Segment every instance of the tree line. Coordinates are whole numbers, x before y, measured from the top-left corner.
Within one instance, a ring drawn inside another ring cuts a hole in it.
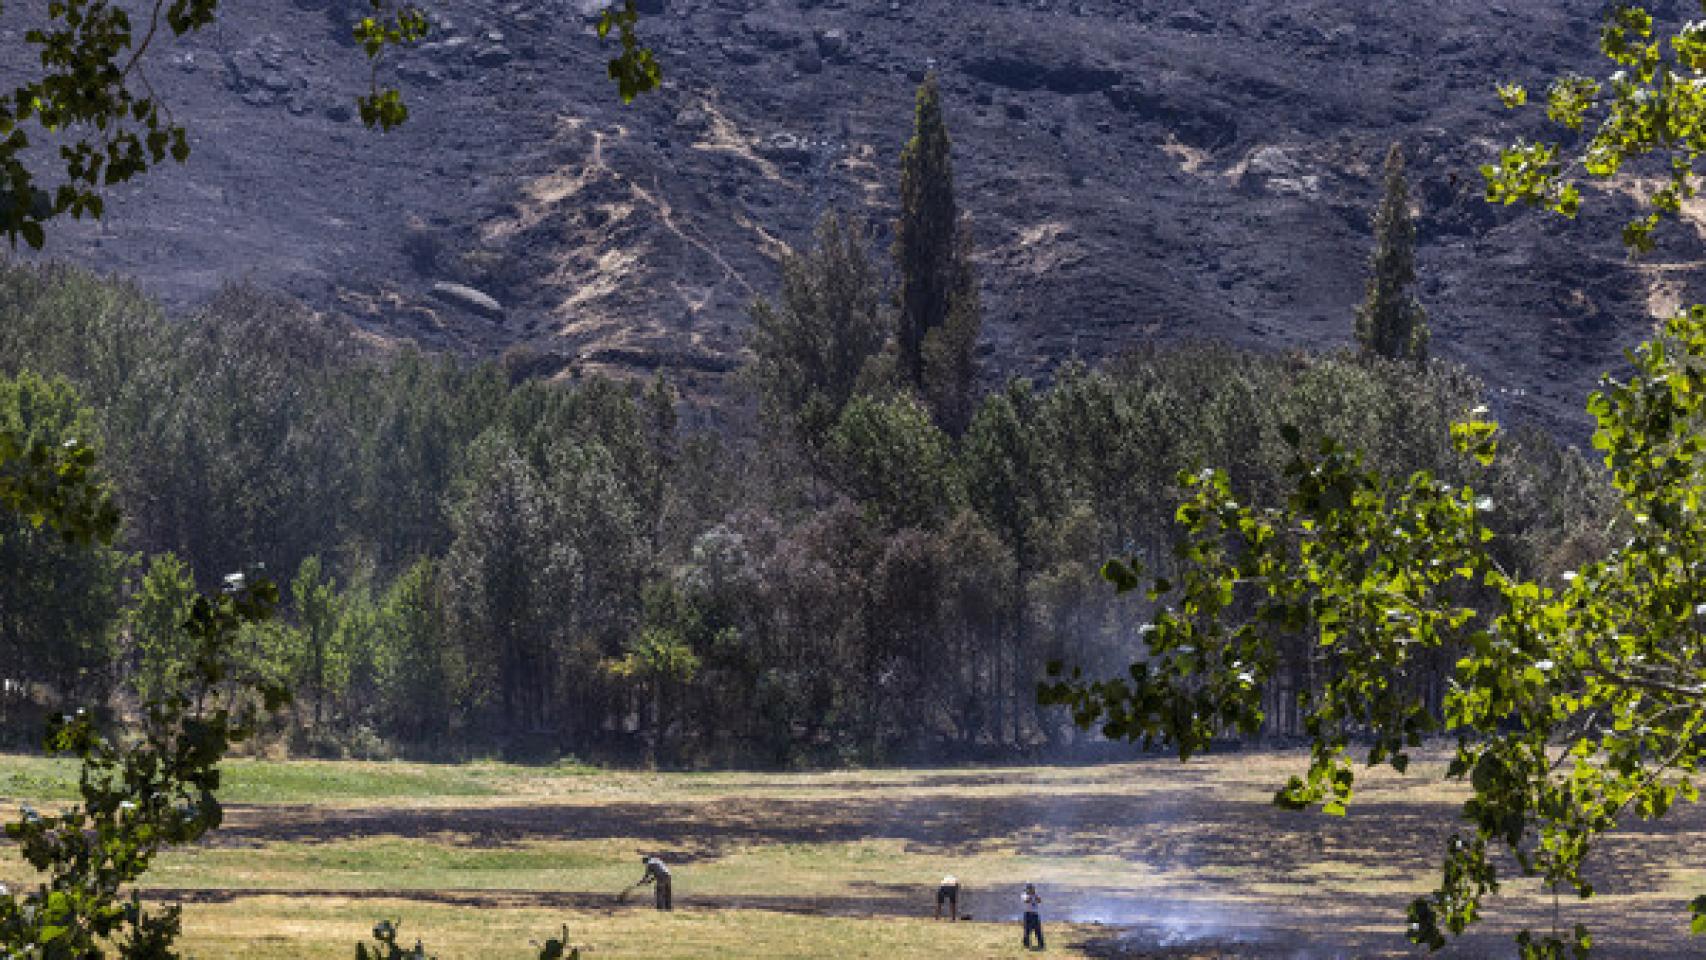
[[[0,534],[0,731],[18,743],[34,739],[42,713],[66,703],[103,703],[118,716],[177,684],[190,650],[181,627],[194,596],[228,572],[262,562],[281,586],[283,617],[245,627],[240,646],[254,668],[297,691],[294,707],[270,735],[301,751],[331,754],[509,751],[679,763],[823,763],[1058,750],[1083,739],[1065,717],[1036,706],[1035,687],[1050,660],[1110,668],[1130,661],[1142,643],[1125,628],[1142,600],[1109,592],[1097,573],[1106,556],[1142,552],[1164,569],[1180,536],[1173,517],[1181,472],[1221,465],[1239,497],[1270,503],[1282,494],[1286,427],[1365,450],[1374,465],[1468,483],[1475,468],[1450,449],[1448,425],[1482,401],[1484,387],[1460,368],[1419,358],[1426,323],[1401,288],[1414,277],[1405,254],[1380,254],[1359,334],[1397,316],[1403,336],[1362,336],[1362,354],[1255,355],[1212,344],[1141,350],[1094,369],[1070,362],[1047,383],[997,382],[975,362],[980,320],[969,223],[955,204],[947,130],[933,81],[925,82],[901,167],[901,209],[888,270],[858,218],[832,211],[784,265],[777,295],[754,305],[751,360],[740,379],[756,416],[685,430],[668,382],[528,381],[523,360],[479,363],[378,346],[281,298],[234,286],[190,318],[169,317],[132,286],[61,266],[8,265],[0,273],[0,420],[50,445],[71,437],[97,446],[125,520],[112,547],[70,545],[23,517]],[[1503,560],[1516,570],[1559,571],[1603,539],[1610,501],[1601,476],[1538,432],[1474,484],[1495,499]],[[1311,682],[1302,654],[1273,680],[1268,733],[1299,733],[1295,695]],[[1392,359],[1370,345],[1401,343]]]
[[[195,588],[256,560],[282,584],[284,617],[249,629],[246,649],[299,692],[289,735],[300,749],[370,752],[426,744],[503,745],[682,761],[828,762],[951,749],[966,753],[1034,747],[1074,735],[1034,706],[1033,684],[1048,659],[1110,665],[1131,657],[1136,641],[1096,571],[1105,557],[1134,547],[1165,560],[1180,469],[1223,463],[1244,496],[1273,497],[1283,463],[1282,424],[1346,438],[1393,468],[1430,466],[1446,477],[1465,471],[1440,437],[1482,391],[1459,369],[1337,356],[1256,356],[1209,345],[1135,354],[1103,369],[1068,368],[1046,389],[1017,380],[981,398],[961,437],[952,437],[911,392],[854,393],[816,429],[767,424],[745,435],[680,430],[667,385],[511,383],[502,368],[404,352],[370,355],[305,314],[247,291],[233,291],[189,323],[167,319],[132,290],[61,268],[10,267],[0,277],[8,365],[0,417],[46,438],[96,437],[126,520],[118,546],[83,548],[17,519],[0,536],[0,663],[8,664],[0,710],[13,738],[34,736],[42,709],[74,702],[124,703],[170,687],[186,653],[181,624]],[[1559,570],[1600,534],[1598,478],[1574,453],[1530,434],[1490,485],[1516,566]]]

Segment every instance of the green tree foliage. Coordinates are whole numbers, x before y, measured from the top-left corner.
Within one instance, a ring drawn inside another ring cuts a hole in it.
[[[0,685],[0,720],[30,701],[32,688],[40,686],[57,698],[100,700],[109,686],[115,620],[121,607],[120,591],[129,560],[100,540],[110,526],[101,516],[112,509],[104,481],[94,467],[99,440],[93,416],[69,382],[25,373],[15,378],[0,377],[0,438],[12,438],[17,459],[0,458],[0,469],[17,478],[32,478],[18,484],[0,517]]]
[[[166,849],[198,840],[220,824],[224,813],[216,795],[220,779],[218,765],[230,747],[251,737],[263,717],[283,704],[284,691],[241,670],[235,652],[241,626],[270,616],[277,593],[267,582],[236,580],[223,596],[197,598],[185,627],[193,653],[184,684],[160,700],[149,702],[138,741],[125,746],[102,735],[86,712],[54,719],[45,742],[50,753],[74,757],[81,763],[80,805],[56,814],[43,814],[27,807],[4,831],[32,867],[48,876],[31,891],[0,893],[0,956],[52,960],[90,960],[111,955],[132,960],[154,960],[174,956],[171,947],[181,928],[181,907],[150,909],[131,887]]]
[[[402,925],[400,921],[383,920],[376,924],[372,931],[373,943],[357,943],[355,952],[356,960],[431,960],[421,940],[417,939],[413,948],[402,947],[398,942]]]
[[[1375,248],[1370,261],[1370,275],[1365,301],[1356,314],[1355,335],[1363,354],[1391,359],[1426,361],[1429,335],[1426,313],[1414,296],[1415,270],[1415,228],[1410,209],[1410,197],[1402,148],[1395,142],[1388,152],[1384,168],[1384,193],[1374,221]]]
[[[899,277],[897,330],[898,366],[902,379],[929,402],[938,422],[954,436],[964,430],[973,408],[976,375],[975,349],[981,323],[974,271],[970,262],[970,239],[955,199],[949,137],[943,115],[936,77],[931,73],[918,89],[913,135],[903,149],[900,164],[900,215],[897,221],[893,252]]]
[[[935,564],[941,574],[939,599],[934,612],[935,631],[924,637],[917,659],[924,674],[923,686],[929,711],[920,718],[925,728],[971,753],[1029,740],[999,720],[1028,706],[1029,677],[1024,679],[1025,692],[1014,691],[1004,686],[1014,678],[999,665],[1015,646],[1002,642],[1010,638],[1016,600],[1010,589],[1018,570],[1010,550],[984,519],[970,510],[960,513],[937,537]],[[979,564],[963,563],[967,556],[979,557]]]
[[[419,938],[411,949],[398,944],[401,921],[382,920],[373,928],[373,943],[357,943],[355,952],[356,960],[433,960]],[[581,951],[570,945],[566,924],[562,929],[560,937],[546,939],[542,945],[535,940],[534,945],[539,947],[538,960],[581,960]]]
[[[867,249],[871,238],[863,223],[831,211],[819,222],[812,245],[802,253],[790,253],[782,263],[782,288],[776,305],[762,299],[753,304],[751,346],[754,356],[750,373],[757,387],[763,416],[774,428],[790,435],[809,459],[818,457],[842,410],[860,388],[871,361],[883,348],[892,324],[884,309],[881,279]]]
[[[383,744],[375,734],[375,725],[380,721],[380,665],[385,652],[386,610],[375,596],[370,576],[364,574],[344,592],[338,605],[338,617],[333,647],[340,667],[337,678],[342,683],[335,700],[336,717],[345,735],[344,751],[368,757],[384,754]]]
[[[40,69],[0,94],[0,232],[15,245],[20,238],[37,249],[45,243],[45,225],[61,215],[100,217],[104,210],[104,189],[129,181],[169,158],[183,163],[191,153],[189,135],[148,81],[148,52],[170,34],[179,38],[206,29],[220,20],[221,0],[165,0],[149,5],[140,21],[129,8],[102,0],[64,0],[46,5],[45,22],[23,32],[22,44],[9,47],[10,63],[35,62]],[[429,20],[421,6],[399,0],[367,0],[370,11],[353,25],[352,36],[372,66],[371,90],[355,98],[364,124],[386,131],[405,121],[409,113],[400,90],[380,84],[380,64],[389,48],[414,44],[428,36]],[[608,73],[625,102],[658,86],[662,73],[653,53],[639,42],[635,2],[627,0],[622,7],[606,7],[596,27],[600,39],[615,34],[621,50],[608,64]]]
[[[123,464],[119,500],[139,540],[158,550],[172,550],[202,576],[238,568],[263,557],[273,569],[293,571],[303,558],[337,543],[339,527],[346,523],[355,446],[325,442],[339,425],[340,413],[329,403],[340,380],[352,374],[347,338],[288,301],[247,288],[227,288],[186,325],[120,313],[110,327],[90,337],[103,350],[125,358],[90,371],[91,394],[101,398],[111,462]],[[129,346],[106,345],[122,336],[136,338]],[[45,306],[73,311],[76,301]]]
[[[340,600],[336,581],[327,576],[318,556],[310,556],[303,560],[290,584],[291,607],[302,639],[302,649],[294,685],[300,697],[311,699],[313,703],[313,722],[317,728],[325,722],[326,706],[341,694],[347,675],[347,665],[338,641],[338,630],[341,617]]]
[[[477,656],[468,661],[472,689],[496,701],[498,723],[520,734],[538,734],[547,730],[557,711],[558,648],[567,624],[562,609],[580,571],[580,561],[553,521],[549,492],[507,434],[495,431],[478,441],[466,494],[457,507],[452,523],[456,536],[445,562],[452,624],[463,634],[483,638]]]
[[[108,485],[94,472],[97,451],[87,418],[74,412],[52,395],[64,393],[62,386],[45,384],[38,380],[4,380],[5,416],[0,421],[0,505],[37,529],[48,525],[64,539],[84,544],[110,540],[117,531],[120,516]],[[24,371],[0,360],[0,373],[20,374]],[[69,363],[43,366],[70,375]]]
[[[1698,121],[1706,105],[1706,90],[1699,81],[1706,75],[1706,26],[1696,20],[1664,32],[1644,5],[1621,2],[1609,8],[1599,47],[1609,62],[1609,75],[1599,79],[1572,73],[1555,78],[1546,90],[1546,118],[1573,134],[1592,126],[1591,136],[1563,141],[1520,141],[1502,150],[1498,162],[1482,166],[1489,202],[1540,207],[1574,218],[1584,201],[1581,189],[1570,175],[1578,170],[1594,180],[1611,181],[1623,175],[1634,188],[1657,179],[1662,185],[1646,194],[1649,212],[1626,223],[1622,239],[1633,254],[1649,251],[1654,247],[1654,232],[1665,217],[1676,217],[1699,189],[1695,167],[1706,147],[1706,131]],[[1497,89],[1500,99],[1512,110],[1527,105],[1528,91],[1518,84],[1504,84]]]
[[[638,626],[639,596],[651,563],[646,547],[650,532],[636,502],[648,470],[625,464],[621,450],[644,456],[637,406],[630,398],[597,415],[600,433],[609,428],[614,449],[592,435],[573,441],[551,426],[551,415],[538,419],[535,433],[522,438],[503,428],[491,430],[473,445],[452,524],[456,534],[442,567],[451,624],[467,640],[464,655],[473,690],[486,700],[475,705],[487,728],[543,739],[600,727],[603,698],[609,696],[596,665],[619,652]],[[550,437],[558,438],[529,457],[524,451]],[[613,434],[630,431],[625,441]]]
[[[1018,717],[1007,717],[1015,698],[1006,695],[1006,690],[1026,686],[1038,669],[1032,637],[1029,586],[1043,559],[1037,542],[1044,530],[1061,516],[1065,505],[1053,452],[1047,444],[1048,433],[1040,423],[1038,401],[1029,382],[1013,380],[1004,391],[987,397],[963,442],[967,483],[973,507],[1003,542],[1012,556],[1010,594],[1013,609],[1008,639],[993,660],[995,685],[1004,694],[996,698],[998,729],[1013,725],[1017,736]]]
[[[185,629],[196,593],[193,572],[174,555],[167,553],[153,557],[136,590],[127,621],[134,660],[131,684],[142,703],[162,698],[180,686],[192,663],[190,637]]]
[[[620,53],[607,62],[607,74],[617,85],[619,94],[625,103],[631,102],[640,94],[656,89],[662,80],[662,71],[651,50],[640,43],[637,30],[638,14],[634,0],[625,0],[621,7],[607,6],[601,14],[597,28],[598,37],[606,40],[614,30],[620,42]]]
[[[0,269],[0,367],[56,371],[72,379],[95,412],[109,461],[125,465],[113,478],[115,507],[124,508],[131,542],[151,553],[171,551],[204,576],[264,557],[271,568],[291,572],[310,554],[342,550],[373,557],[388,577],[423,553],[441,553],[449,542],[448,495],[468,443],[500,417],[512,391],[499,371],[403,351],[382,363],[342,328],[324,323],[294,304],[241,287],[228,289],[197,314],[184,320],[167,319],[135,290],[63,267]]]
[[[679,705],[684,691],[700,670],[702,661],[683,632],[676,627],[653,625],[644,627],[626,643],[624,655],[610,663],[609,670],[614,677],[649,699],[650,724],[654,734],[654,744],[668,734],[680,713]]]
[[[495,369],[471,373],[448,358],[430,358],[414,350],[405,350],[383,372],[387,387],[374,392],[368,380],[343,379],[338,387],[360,440],[355,466],[352,519],[355,528],[368,532],[363,545],[385,569],[394,569],[424,555],[441,555],[450,542],[446,504],[465,449],[500,405],[507,388]]]
[[[56,444],[25,432],[23,428],[10,426],[0,431],[0,504],[37,529],[47,523],[66,541],[85,543],[112,538],[120,517],[111,501],[109,488],[93,476],[94,450],[77,436],[65,436]]]
[[[1344,438],[1384,472],[1430,469],[1452,485],[1472,481],[1495,499],[1498,561],[1510,572],[1572,570],[1615,535],[1602,476],[1542,436],[1513,437],[1485,480],[1458,464],[1445,434],[1454,415],[1480,401],[1481,385],[1455,367],[1339,356],[1258,356],[1203,346],[1135,354],[1097,370],[1067,368],[1049,388],[1014,385],[981,402],[966,433],[954,440],[914,392],[858,388],[828,430],[813,483],[753,482],[795,467],[785,424],[745,438],[711,417],[682,425],[668,384],[511,382],[498,367],[366,348],[350,332],[238,289],[185,320],[169,319],[131,290],[59,267],[0,268],[0,366],[63,373],[83,397],[127,520],[122,548],[148,557],[171,553],[204,575],[253,559],[293,576],[314,556],[324,615],[305,618],[293,599],[284,618],[244,628],[245,667],[301,686],[301,708],[266,733],[315,754],[377,756],[400,750],[445,758],[504,749],[673,762],[818,763],[917,756],[932,750],[995,755],[1078,738],[1070,723],[1036,709],[1031,691],[1043,661],[1058,656],[1097,669],[1130,658],[1123,624],[1142,604],[1093,589],[1092,571],[1108,554],[1137,548],[1164,567],[1179,536],[1171,521],[1180,469],[1222,464],[1240,501],[1274,505],[1284,497],[1282,424]],[[42,653],[49,634],[33,631],[18,655],[29,664],[57,664],[31,686],[32,704],[96,684],[144,684],[137,646],[111,647],[126,621],[106,620],[88,672]],[[607,669],[662,634],[700,665],[661,700],[652,681]],[[1289,649],[1267,692],[1269,732],[1300,731],[1294,690],[1311,682],[1305,648]],[[15,693],[6,727],[12,737],[36,727]]]
[[[1037,525],[1059,515],[1062,499],[1059,469],[1040,420],[1038,397],[1029,381],[1014,380],[1003,391],[986,398],[964,440],[967,481],[972,503],[1014,549],[1022,564],[1026,563]]]
[[[1313,748],[1309,770],[1276,793],[1276,804],[1343,814],[1354,793],[1353,743],[1367,745],[1366,762],[1404,769],[1423,736],[1443,729],[1459,742],[1447,777],[1466,782],[1465,829],[1448,845],[1440,888],[1410,905],[1411,939],[1437,949],[1473,922],[1501,880],[1495,848],[1505,847],[1523,875],[1591,897],[1587,860],[1603,836],[1631,819],[1661,817],[1679,800],[1694,800],[1706,721],[1706,635],[1699,622],[1706,595],[1693,572],[1706,557],[1701,523],[1702,391],[1706,386],[1706,308],[1694,307],[1636,352],[1629,380],[1608,379],[1588,404],[1630,537],[1551,583],[1512,573],[1494,557],[1493,500],[1472,484],[1448,484],[1428,470],[1397,476],[1377,471],[1333,440],[1308,445],[1297,428],[1288,429],[1290,492],[1282,506],[1262,507],[1238,500],[1223,472],[1189,474],[1178,518],[1185,533],[1173,576],[1148,576],[1138,561],[1111,561],[1104,572],[1120,591],[1144,591],[1156,608],[1143,633],[1147,654],[1122,679],[1087,683],[1078,675],[1042,687],[1043,700],[1069,705],[1081,724],[1099,723],[1107,736],[1172,742],[1188,757],[1223,730],[1256,731],[1264,721],[1263,690],[1299,637],[1321,682],[1298,694]],[[1495,463],[1500,439],[1495,423],[1471,418],[1452,427],[1455,446],[1483,467]],[[1556,957],[1592,942],[1580,926],[1568,941],[1522,933],[1518,947],[1524,958]],[[1437,651],[1450,661],[1446,696],[1436,710],[1422,681]],[[1695,904],[1697,918],[1706,918],[1705,896]]]
[[[451,733],[452,722],[468,695],[460,649],[452,642],[448,630],[446,603],[437,563],[424,557],[398,578],[384,597],[376,659],[380,725],[408,744],[440,741]]]
[[[969,225],[963,222],[959,225],[953,264],[953,283],[947,314],[940,323],[925,334],[922,352],[924,394],[939,424],[952,436],[959,437],[969,426],[978,402],[978,379],[977,346],[981,331],[982,313],[976,277],[971,261],[972,242]]]
[[[859,396],[847,405],[829,438],[829,456],[838,485],[856,501],[867,505],[891,528],[930,527],[952,514],[964,500],[963,486],[950,438],[937,427],[922,404],[906,394],[885,400]]]
[[[34,889],[17,894],[0,887],[0,956],[68,960],[103,957],[108,946],[124,958],[168,958],[181,925],[179,907],[150,913],[134,891],[124,899],[124,888],[145,873],[155,856],[170,846],[194,841],[219,824],[223,813],[215,795],[219,780],[217,766],[229,746],[252,736],[263,716],[283,705],[285,690],[242,669],[233,653],[244,626],[267,619],[277,600],[271,583],[232,575],[223,597],[195,599],[181,627],[188,661],[169,691],[145,702],[139,738],[126,747],[103,736],[87,712],[53,717],[44,742],[48,751],[79,758],[82,807],[45,816],[26,806],[19,820],[5,825],[6,838],[18,843],[24,861],[48,877]],[[10,522],[28,522],[31,532],[56,532],[62,546],[84,540],[98,563],[106,557],[116,524],[99,517],[112,508],[94,470],[93,446],[69,437],[57,445],[77,454],[77,469],[64,471],[50,456],[32,457],[24,469],[54,474],[54,484],[24,491],[6,502]],[[56,430],[88,437],[90,417],[64,382],[48,383],[27,374],[0,380],[0,426],[8,436],[23,438],[15,450],[42,449]],[[58,584],[66,604],[101,602],[100,589],[71,579]],[[40,662],[43,653],[77,645],[74,626],[67,633],[37,641],[27,659]],[[37,614],[21,622],[37,627],[65,627]],[[165,604],[155,603],[165,591],[144,598],[144,609],[157,614]],[[6,597],[0,609],[12,610],[20,598]],[[18,679],[5,677],[8,696]],[[0,569],[15,572],[15,557]]]
[[[672,481],[683,465],[683,448],[674,390],[661,374],[655,378],[638,405],[637,417],[643,430],[644,448],[634,499],[639,523],[644,527],[649,552],[654,558],[663,551],[666,537],[684,519],[673,496]]]

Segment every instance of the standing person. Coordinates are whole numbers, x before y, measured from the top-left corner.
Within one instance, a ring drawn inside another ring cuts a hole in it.
[[[936,906],[935,919],[940,920],[944,904],[948,904],[950,919],[957,922],[960,918],[958,903],[958,899],[960,891],[960,884],[956,877],[950,874],[943,878],[936,893]]]
[[[644,865],[645,872],[638,884],[643,885],[649,883],[654,885],[655,906],[658,911],[672,911],[672,880],[670,871],[658,857],[642,854],[641,858]]]
[[[1033,884],[1026,883],[1021,899],[1023,908],[1023,945],[1030,949],[1032,933],[1036,938],[1036,949],[1040,951],[1046,949],[1040,916],[1040,906],[1042,899]]]

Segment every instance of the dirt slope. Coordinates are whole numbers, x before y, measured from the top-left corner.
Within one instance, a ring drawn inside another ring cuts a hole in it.
[[[1067,357],[1099,358],[1148,340],[1212,338],[1272,349],[1345,344],[1361,287],[1381,155],[1394,138],[1409,145],[1421,219],[1421,266],[1437,351],[1481,371],[1504,411],[1534,414],[1573,437],[1583,433],[1580,398],[1661,310],[1698,295],[1692,265],[1704,247],[1694,230],[1671,228],[1664,260],[1631,266],[1615,240],[1616,204],[1571,225],[1484,205],[1475,168],[1499,141],[1530,130],[1494,104],[1495,79],[1539,81],[1562,69],[1596,70],[1597,0],[1408,3],[1115,0],[670,0],[644,25],[670,78],[664,92],[624,108],[609,90],[584,0],[434,0],[443,16],[433,42],[393,63],[415,106],[409,125],[385,137],[363,131],[346,108],[366,80],[358,53],[342,40],[356,0],[235,5],[223,30],[159,57],[153,79],[196,132],[193,160],[125,191],[105,225],[62,231],[53,253],[138,277],[173,302],[192,302],[233,277],[282,287],[390,336],[483,355],[526,343],[543,375],[666,369],[697,396],[716,397],[740,358],[749,300],[774,288],[777,255],[832,205],[861,207],[881,226],[893,215],[895,169],[916,82],[931,65],[942,74],[964,206],[975,219],[987,312],[985,352],[991,372],[1043,375]],[[467,283],[502,303],[501,317],[432,292],[434,282]]]

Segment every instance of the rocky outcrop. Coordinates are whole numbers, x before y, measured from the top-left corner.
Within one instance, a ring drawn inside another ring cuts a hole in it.
[[[504,309],[497,299],[482,291],[467,285],[444,281],[432,283],[430,289],[431,293],[440,300],[492,320],[501,320],[504,316]]]

